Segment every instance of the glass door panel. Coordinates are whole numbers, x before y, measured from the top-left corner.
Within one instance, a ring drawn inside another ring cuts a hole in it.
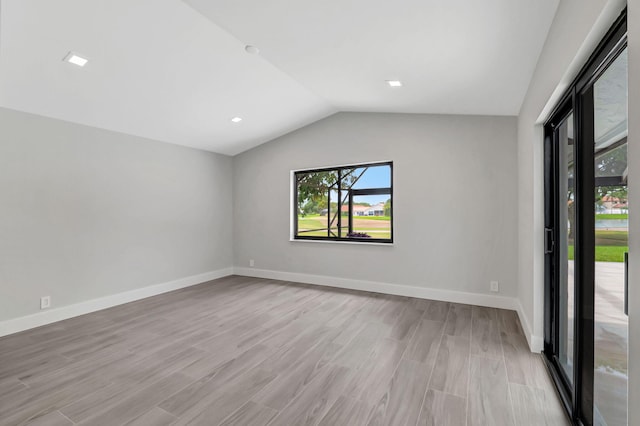
[[[573,334],[574,326],[574,244],[576,219],[575,214],[574,141],[573,133],[574,123],[572,112],[557,129],[559,172],[558,187],[559,225],[558,250],[559,261],[558,268],[558,292],[559,300],[558,331],[559,339],[558,358],[569,383],[573,382],[574,373],[573,366],[574,338]]]
[[[627,148],[627,51],[625,48],[593,85],[594,117],[595,201],[595,289],[594,370],[594,424],[613,426],[627,426],[628,318],[624,310],[626,277],[625,263],[628,246]]]

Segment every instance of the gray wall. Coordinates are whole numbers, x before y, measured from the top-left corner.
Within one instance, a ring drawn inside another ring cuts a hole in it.
[[[234,257],[236,266],[249,267],[249,259],[255,259],[255,268],[269,270],[311,274],[432,288],[489,294],[489,280],[499,280],[503,296],[517,295],[516,217],[517,187],[516,154],[516,118],[510,117],[454,116],[362,113],[339,113],[333,116],[234,157]],[[290,171],[296,169],[373,161],[394,160],[394,247],[290,241]]]
[[[0,108],[0,321],[39,312],[39,296],[51,295],[53,308],[232,266],[231,158],[223,156]]]

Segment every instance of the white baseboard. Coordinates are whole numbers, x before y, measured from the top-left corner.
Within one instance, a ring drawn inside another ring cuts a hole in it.
[[[544,344],[544,339],[540,336],[535,335],[533,332],[527,317],[524,313],[524,309],[519,300],[517,300],[517,305],[516,312],[517,312],[526,338],[531,351],[532,352],[539,353],[543,350]]]
[[[233,267],[208,272],[133,290],[56,308],[21,317],[0,322],[0,337],[52,323],[93,312],[168,292],[199,284],[233,274]]]
[[[387,294],[435,300],[513,310],[517,310],[518,302],[516,298],[438,289],[361,280],[350,279],[320,275],[316,275],[240,267],[234,267],[234,274],[246,276],[312,284],[333,287]]]

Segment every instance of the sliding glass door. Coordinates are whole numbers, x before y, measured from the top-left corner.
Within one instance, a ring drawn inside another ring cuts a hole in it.
[[[594,379],[594,419],[597,423],[615,426],[627,424],[627,387],[628,319],[625,308],[626,296],[626,263],[628,247],[627,164],[627,50],[623,49],[592,86],[592,94],[594,102],[594,133],[595,229],[595,283],[594,318],[595,322],[594,351],[595,370]]]
[[[626,11],[616,22],[545,125],[545,342],[544,355],[567,410],[575,424],[618,426],[627,425],[627,363],[626,262],[628,249],[627,148],[627,78]]]

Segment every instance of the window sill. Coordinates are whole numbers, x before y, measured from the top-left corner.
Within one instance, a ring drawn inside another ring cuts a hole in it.
[[[370,242],[352,241],[348,241],[342,240],[338,241],[324,240],[300,239],[290,238],[289,242],[293,242],[312,243],[337,244],[357,245],[374,246],[393,246],[396,244],[394,243]]]

